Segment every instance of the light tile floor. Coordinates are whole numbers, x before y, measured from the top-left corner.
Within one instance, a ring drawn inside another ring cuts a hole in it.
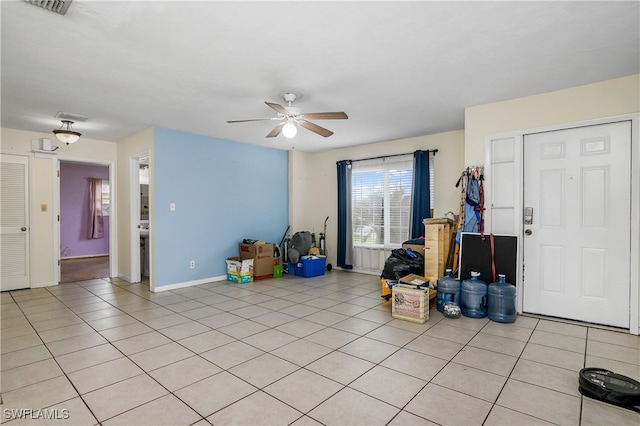
[[[619,332],[523,316],[513,324],[502,324],[483,319],[447,319],[431,308],[429,321],[423,325],[392,318],[389,303],[381,299],[378,277],[334,270],[321,277],[307,278],[291,276],[241,285],[221,281],[172,291],[151,293],[145,284],[132,284],[116,279],[101,279],[1,293],[1,422],[9,424],[118,425],[279,425],[538,425],[639,425],[640,414],[582,397],[578,391],[578,371],[585,366],[599,366],[640,380],[640,338]]]

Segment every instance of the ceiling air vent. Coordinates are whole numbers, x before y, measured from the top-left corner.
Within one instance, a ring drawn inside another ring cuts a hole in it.
[[[61,120],[70,120],[76,122],[83,122],[87,121],[90,117],[83,116],[78,114],[63,112],[60,111],[53,116]]]
[[[25,2],[47,10],[63,15],[65,15],[72,1],[73,0],[22,0]]]

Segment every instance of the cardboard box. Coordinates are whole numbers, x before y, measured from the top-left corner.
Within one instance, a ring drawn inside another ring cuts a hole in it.
[[[418,289],[411,285],[403,284],[397,284],[392,287],[392,318],[402,319],[422,324],[426,322],[429,318],[429,305],[427,293],[428,289]]]
[[[408,244],[404,243],[403,245],[402,243],[402,248],[405,249],[409,248],[410,249],[414,252],[418,253],[424,256],[425,252],[424,250],[426,246],[422,245]]]
[[[241,283],[248,283],[253,281],[253,259],[248,259],[240,261],[237,257],[231,257],[226,260],[227,268],[227,280],[232,282]]]
[[[273,271],[274,261],[278,259],[274,257],[274,253],[275,245],[271,243],[259,243],[253,244],[239,243],[239,256],[240,260],[253,259],[254,280],[274,277],[273,276]]]
[[[403,284],[408,284],[414,286],[419,285],[423,285],[429,283],[437,288],[437,281],[431,281],[430,277],[420,276],[415,274],[411,274],[401,278],[399,282]],[[437,290],[433,289],[429,289],[429,307],[431,308],[435,307],[436,302]]]

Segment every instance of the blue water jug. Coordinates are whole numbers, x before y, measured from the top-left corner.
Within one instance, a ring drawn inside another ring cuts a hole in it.
[[[506,276],[503,274],[498,274],[498,281],[490,284],[488,288],[488,316],[490,320],[503,323],[513,323],[516,319],[516,287],[506,282]]]
[[[443,305],[450,302],[459,305],[460,291],[460,281],[452,276],[452,269],[446,269],[445,276],[437,280],[437,286],[436,307],[439,312],[443,312]]]
[[[471,278],[462,281],[461,286],[460,308],[463,315],[472,318],[483,318],[487,316],[487,284],[483,281],[479,279],[480,272],[471,272]]]

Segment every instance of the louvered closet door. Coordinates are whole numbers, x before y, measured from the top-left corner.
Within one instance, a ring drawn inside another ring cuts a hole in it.
[[[28,157],[9,155],[1,155],[0,160],[0,227],[1,231],[0,246],[0,290],[5,291],[30,287],[29,270],[29,235],[28,212]]]

